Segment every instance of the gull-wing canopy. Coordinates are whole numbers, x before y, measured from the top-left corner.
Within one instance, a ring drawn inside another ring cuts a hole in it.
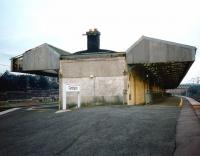
[[[143,36],[127,50],[126,53],[127,64],[130,66],[138,66],[142,67],[145,71],[147,73],[163,88],[165,89],[176,88],[180,83],[186,74],[195,59],[196,49],[197,48],[192,46],[171,42],[152,38],[144,36]]]
[[[11,58],[11,71],[16,72],[21,72],[37,74],[45,75],[50,76],[56,76],[58,75],[59,65],[59,61],[61,56],[65,55],[69,55],[70,53],[55,47],[49,44],[45,43],[41,45],[31,49],[23,53],[22,55]]]

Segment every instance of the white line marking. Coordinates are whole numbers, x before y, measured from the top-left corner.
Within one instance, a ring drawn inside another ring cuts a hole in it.
[[[12,112],[21,108],[13,108],[11,109],[10,109],[0,112],[0,115],[6,114],[7,113]]]
[[[195,106],[199,106],[200,104],[200,103],[192,98],[188,97],[186,97],[187,99],[191,104],[191,105]]]
[[[64,110],[59,110],[54,113],[60,113],[72,111],[68,109]]]
[[[25,110],[31,111],[29,110],[34,110],[34,107],[31,107]]]

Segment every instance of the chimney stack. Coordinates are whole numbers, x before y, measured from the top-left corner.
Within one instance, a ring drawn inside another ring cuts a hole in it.
[[[95,28],[94,30],[90,29],[90,30],[86,32],[87,38],[87,51],[90,52],[95,52],[99,51],[100,47],[100,32]]]

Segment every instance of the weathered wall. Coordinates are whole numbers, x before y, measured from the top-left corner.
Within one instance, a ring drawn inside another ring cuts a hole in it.
[[[92,58],[84,59],[66,60],[61,60],[60,63],[60,70],[62,74],[62,77],[74,78],[85,77],[89,77],[92,75],[94,75],[96,77],[106,77],[119,76],[123,75],[124,70],[125,72],[126,66],[125,57],[112,57],[114,58],[109,57],[107,58]]]
[[[60,55],[57,53],[51,48],[49,48],[47,44],[44,44],[40,46],[30,50],[30,51],[25,52],[23,55],[23,70],[26,71],[43,70],[50,70],[59,69],[59,61]]]
[[[143,36],[127,50],[127,62],[128,64],[145,63],[149,63],[168,62],[181,62],[194,61],[195,59],[196,48],[191,46],[185,45],[167,41],[151,38]]]
[[[147,91],[149,87],[148,88],[148,84],[147,80],[145,80],[144,76],[138,71],[140,70],[135,69],[131,69],[128,74],[128,89],[127,96],[128,102],[126,102],[130,105],[134,105],[143,104],[145,103],[145,94]]]
[[[133,66],[135,67],[129,68],[128,75],[128,79],[127,83],[128,87],[127,94],[127,103],[130,105],[136,105],[148,103],[149,101],[152,102],[156,101],[157,99],[161,99],[162,97],[160,96],[164,90],[159,86],[156,83],[154,79],[146,75],[142,69],[143,68],[138,68],[137,66]]]
[[[60,60],[60,97],[62,100],[62,87],[64,83],[76,85],[80,85],[81,89],[81,104],[114,104],[126,102],[126,98],[125,91],[127,85],[125,72],[126,70],[126,66],[125,57],[116,57],[112,58],[109,57],[105,58],[91,58],[87,59],[65,60]],[[77,103],[77,97],[76,93],[71,93],[67,95],[67,103],[70,104]]]
[[[63,78],[62,81],[63,83],[67,83],[81,86],[81,90],[80,94],[81,96],[81,100],[82,104],[89,104],[93,103],[100,104],[111,103],[109,104],[118,103],[123,103],[123,96],[124,80],[124,76],[119,76],[117,77],[104,77],[84,78]],[[77,103],[77,97],[75,93],[69,93],[71,94],[67,94],[67,97],[68,103]]]

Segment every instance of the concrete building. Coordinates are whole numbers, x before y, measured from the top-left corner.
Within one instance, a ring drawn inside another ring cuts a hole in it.
[[[26,52],[22,55],[11,59],[12,67],[12,71],[24,72],[48,75],[59,77],[60,90],[59,93],[61,104],[63,101],[63,86],[66,84],[80,86],[80,93],[81,103],[86,105],[89,104],[130,104],[140,104],[149,103],[156,99],[160,98],[162,96],[166,89],[176,88],[184,77],[195,59],[196,48],[191,46],[156,39],[143,36],[125,52],[118,52],[104,49],[100,49],[100,32],[96,29],[87,31],[87,50],[81,51],[71,54],[48,44],[44,44],[38,47],[32,49]],[[72,92],[67,94],[66,98],[67,100],[67,104],[77,103],[77,92]]]
[[[191,46],[176,43],[142,36],[139,40],[130,47],[126,52],[126,56],[127,64],[129,68],[129,80],[130,86],[128,90],[129,98],[128,97],[129,102],[127,103],[132,103],[137,104],[146,102],[147,103],[151,102],[154,99],[158,97],[161,93],[165,91],[165,89],[176,88],[180,83],[186,74],[195,59],[196,48]]]
[[[39,46],[28,50],[21,55],[11,58],[11,71],[21,72],[35,74],[39,74],[49,76],[58,76],[59,68],[59,63],[61,55],[69,55],[70,53],[55,47],[46,43],[43,44]]]

